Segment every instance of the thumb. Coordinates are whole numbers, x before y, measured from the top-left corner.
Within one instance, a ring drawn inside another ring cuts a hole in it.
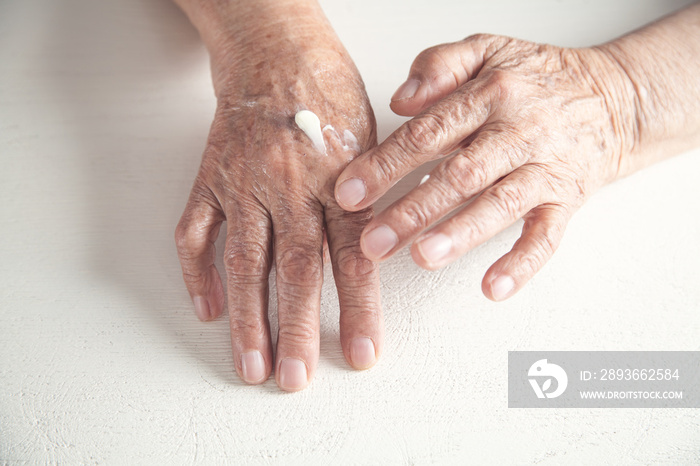
[[[404,116],[414,116],[444,97],[477,75],[486,61],[509,40],[501,36],[483,35],[475,35],[458,42],[443,44],[426,49],[418,55],[412,64],[408,79],[401,85],[392,97],[390,107],[396,114]]]

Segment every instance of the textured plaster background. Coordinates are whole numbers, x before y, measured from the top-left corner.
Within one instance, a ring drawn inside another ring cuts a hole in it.
[[[518,297],[497,305],[480,294],[481,275],[518,238],[518,224],[442,271],[431,273],[416,268],[405,251],[381,266],[387,333],[382,361],[369,372],[353,372],[344,362],[338,340],[338,307],[328,268],[322,306],[322,353],[316,380],[307,391],[282,394],[271,380],[259,387],[244,386],[234,374],[226,318],[205,325],[197,321],[181,279],[172,236],[196,171],[214,109],[206,54],[184,16],[166,0],[31,0],[0,2],[0,330],[0,463],[121,464],[581,464],[700,464],[700,415],[697,410],[519,410],[507,408],[507,351],[512,350],[697,350],[700,333],[700,243],[699,151],[678,156],[601,190],[573,219],[559,252]],[[689,2],[670,0],[401,1],[329,0],[322,4],[363,73],[378,119],[381,140],[402,122],[387,109],[390,95],[406,75],[413,57],[425,47],[483,31],[570,46],[582,46],[608,40]],[[379,206],[385,206],[421,178],[422,171],[407,178]]]

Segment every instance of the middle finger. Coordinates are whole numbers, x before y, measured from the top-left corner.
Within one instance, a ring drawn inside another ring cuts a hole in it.
[[[523,163],[526,156],[525,151],[518,142],[505,144],[503,133],[485,128],[477,134],[476,138],[468,146],[442,162],[433,170],[426,182],[418,186],[378,215],[364,230],[361,241],[362,249],[369,259],[376,260],[386,259],[394,252],[407,244],[424,230],[438,221],[450,212],[504,176]]]
[[[272,218],[275,231],[274,236],[274,245],[276,262],[279,330],[276,354],[276,380],[282,390],[293,391],[304,389],[313,378],[319,355],[319,324],[320,298],[323,279],[322,210],[312,200],[306,203],[285,202],[283,206],[273,211]]]

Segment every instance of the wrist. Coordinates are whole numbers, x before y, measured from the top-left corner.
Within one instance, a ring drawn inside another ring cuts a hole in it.
[[[256,68],[265,63],[265,68],[274,67],[277,62],[285,57],[297,57],[301,59],[315,53],[330,53],[339,54],[349,58],[343,47],[316,0],[231,0],[212,2],[206,2],[198,0],[176,0],[187,14],[199,33],[210,55],[215,84],[219,74],[228,74],[231,70],[249,67]]]
[[[215,50],[232,41],[244,41],[246,37],[276,22],[286,20],[290,23],[303,21],[307,17],[324,17],[321,9],[316,0],[174,0],[185,13],[199,33],[206,47],[211,50]]]
[[[629,156],[638,150],[640,143],[640,121],[641,111],[637,91],[633,82],[625,69],[607,45],[602,46],[578,49],[569,49],[576,58],[576,74],[572,77],[587,84],[598,99],[590,101],[599,105],[589,107],[592,112],[602,111],[606,124],[601,127],[599,135],[600,139],[599,145],[605,154],[605,168],[602,181],[608,183],[632,171],[627,165],[633,158]]]
[[[245,8],[233,15],[227,15],[216,27],[206,43],[210,56],[213,82],[217,95],[225,88],[232,84],[243,87],[266,83],[275,76],[288,76],[294,79],[296,70],[308,70],[318,73],[327,68],[354,66],[350,57],[316,2],[281,2],[271,5],[263,1],[260,9]]]
[[[609,182],[620,178],[640,168],[638,157],[633,156],[641,151],[646,141],[643,139],[646,110],[644,104],[641,86],[631,68],[631,64],[626,59],[626,52],[616,41],[588,49],[595,55],[600,67],[594,71],[597,88],[602,90],[615,140],[611,147],[613,154],[613,165]]]
[[[697,34],[700,16],[700,5],[695,5],[634,32],[595,48],[607,57],[616,69],[623,86],[618,99],[625,100],[630,130],[634,135],[629,149],[620,164],[619,175],[625,175],[659,160],[697,146],[700,142],[700,86],[697,79],[700,67],[695,59],[700,51],[700,44]]]

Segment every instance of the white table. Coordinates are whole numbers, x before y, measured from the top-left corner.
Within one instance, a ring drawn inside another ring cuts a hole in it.
[[[0,244],[0,463],[123,464],[484,464],[641,463],[696,464],[700,461],[700,413],[691,409],[508,409],[507,404],[507,355],[509,350],[697,350],[700,333],[700,187],[700,150],[670,159],[600,191],[576,215],[556,256],[519,295],[498,305],[480,295],[482,273],[518,238],[518,224],[442,271],[430,273],[415,267],[406,251],[382,265],[382,287],[387,329],[384,357],[372,371],[354,372],[345,364],[338,341],[338,309],[329,269],[322,302],[322,353],[316,379],[307,390],[293,394],[280,392],[272,379],[257,388],[240,383],[233,369],[226,318],[207,324],[198,323],[183,285],[172,236],[197,168],[215,104],[209,81],[207,56],[184,16],[166,0],[10,0],[0,3]],[[323,6],[364,76],[378,119],[381,140],[403,121],[389,112],[387,102],[417,53],[428,46],[484,31],[572,47],[602,42],[690,2],[677,0],[571,0],[429,1],[326,0]],[[418,181],[419,172],[391,192],[392,199]]]

